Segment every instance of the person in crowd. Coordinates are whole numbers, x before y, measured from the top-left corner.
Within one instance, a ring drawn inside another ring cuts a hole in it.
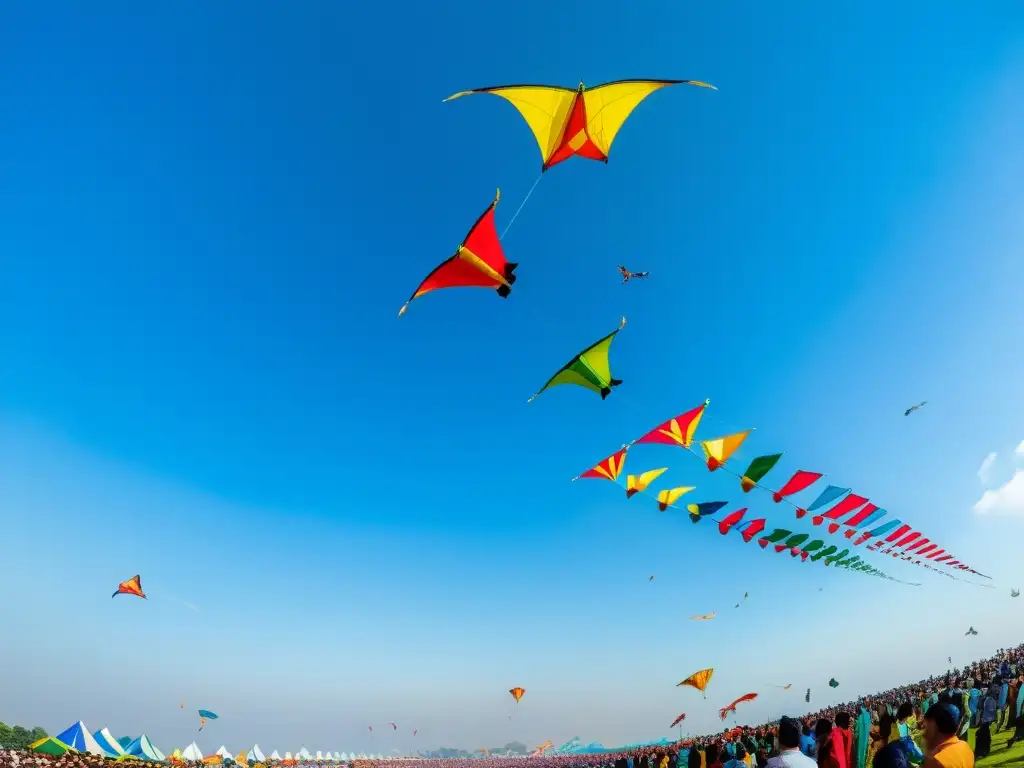
[[[816,743],[813,736],[810,724],[805,721],[802,726],[802,733],[800,743],[800,751],[805,755],[812,758],[815,757]]]
[[[839,754],[839,764],[845,768],[853,768],[857,765],[854,761],[853,734],[851,728],[852,720],[851,715],[845,711],[840,711],[835,716],[835,727],[833,731],[833,741]]]
[[[991,750],[991,726],[996,722],[998,705],[999,686],[993,685],[987,691],[981,705],[980,725],[977,731],[975,739],[975,757],[982,758],[988,755]]]
[[[801,752],[800,747],[801,738],[803,729],[800,722],[788,717],[783,717],[779,723],[777,737],[779,754],[767,760],[767,768],[814,768],[816,762]]]
[[[725,763],[724,762],[723,768],[748,768],[746,747],[741,743],[735,747],[735,756]]]
[[[830,719],[820,718],[816,723],[814,732],[817,745],[816,754],[816,761],[819,768],[845,768],[845,753],[841,750],[837,750],[833,738],[834,725]]]
[[[956,706],[948,701],[940,701],[930,707],[923,720],[923,731],[926,750],[922,768],[974,768],[975,756],[968,744],[956,736],[961,714]]]
[[[1006,715],[1009,692],[1009,685],[1007,679],[1004,677],[998,681],[997,716],[996,724],[994,728],[995,732],[1000,731],[1006,722]]]
[[[878,751],[873,758],[871,765],[872,768],[910,768],[911,765],[907,758],[906,752],[900,744],[896,742],[891,742]]]

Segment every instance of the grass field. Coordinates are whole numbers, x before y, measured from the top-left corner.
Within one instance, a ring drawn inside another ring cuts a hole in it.
[[[1024,742],[1015,744],[1010,750],[1005,746],[1013,731],[1004,731],[993,736],[991,753],[985,758],[977,761],[976,766],[980,768],[1010,768],[1010,766],[1024,766]],[[976,730],[971,730],[969,736],[969,742],[973,749]]]

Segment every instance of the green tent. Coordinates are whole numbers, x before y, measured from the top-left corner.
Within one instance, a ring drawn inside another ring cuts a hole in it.
[[[53,737],[46,737],[28,745],[31,751],[54,756],[61,756],[68,752],[76,752],[73,748]]]

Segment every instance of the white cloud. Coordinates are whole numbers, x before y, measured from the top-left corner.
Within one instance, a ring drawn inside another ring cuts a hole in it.
[[[1024,441],[1022,441],[1017,447],[1014,454],[1018,457],[1024,457]]]
[[[1018,515],[1024,515],[1024,470],[1017,470],[1008,482],[995,490],[987,490],[974,506],[974,511],[980,515],[995,514]]]
[[[987,483],[989,478],[990,471],[997,457],[997,452],[990,452],[984,459],[977,472],[978,476],[983,483]],[[1022,443],[1022,447],[1024,447],[1024,443]]]

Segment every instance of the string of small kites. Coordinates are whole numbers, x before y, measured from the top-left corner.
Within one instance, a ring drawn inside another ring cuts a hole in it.
[[[663,467],[625,476],[625,484],[620,481],[628,451],[636,444],[660,444],[680,447],[702,460],[710,472],[721,469],[739,478],[742,492],[747,493],[756,488],[769,492],[775,503],[785,502],[794,508],[797,520],[810,515],[814,527],[825,525],[829,534],[841,533],[851,544],[841,550],[835,545],[826,546],[823,537],[808,541],[810,534],[777,528],[765,534],[767,518],[744,521],[748,510],[745,506],[720,519],[713,517],[729,505],[728,501],[711,501],[687,504],[685,508],[694,524],[708,517],[716,521],[721,535],[727,535],[735,526],[746,543],[756,539],[763,550],[772,544],[777,553],[788,551],[792,557],[815,562],[824,559],[826,566],[832,565],[898,582],[851,552],[850,547],[860,546],[875,538],[866,550],[885,554],[955,579],[953,575],[935,566],[941,565],[984,578],[990,578],[963,563],[899,519],[882,520],[889,513],[847,488],[829,484],[807,507],[796,503],[790,498],[809,488],[825,476],[821,473],[798,469],[777,491],[766,487],[761,482],[782,457],[781,453],[755,457],[741,475],[725,465],[753,431],[747,430],[699,442],[703,457],[693,448],[696,430],[710,401],[706,402],[661,424],[573,479],[604,479],[623,485],[628,499],[641,492],[656,499],[659,510],[678,509],[676,502],[686,494],[695,490],[695,486],[677,486],[650,494],[647,489],[669,468]]]

